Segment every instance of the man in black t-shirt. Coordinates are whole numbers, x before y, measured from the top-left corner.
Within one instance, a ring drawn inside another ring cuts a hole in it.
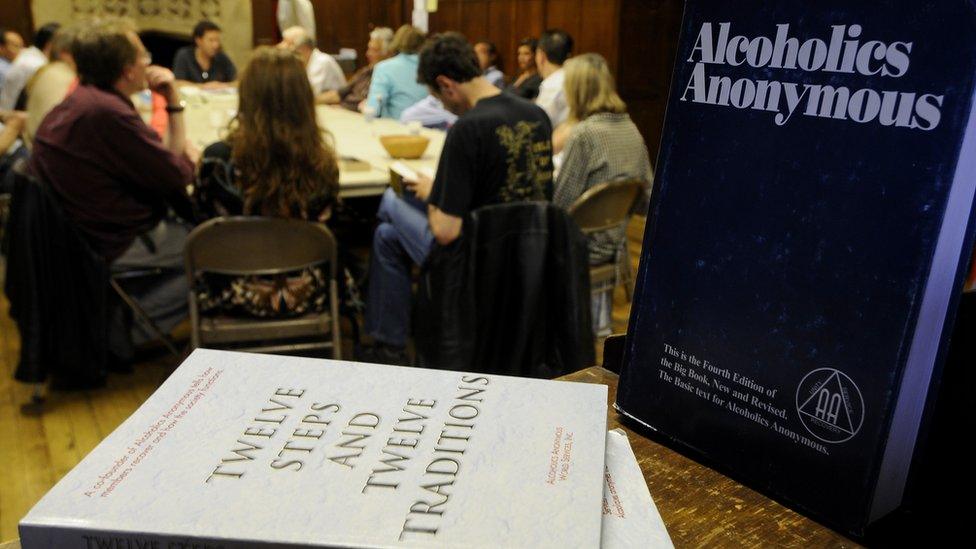
[[[197,84],[202,84],[206,87],[219,87],[236,79],[236,68],[231,60],[221,49],[221,29],[214,22],[204,20],[198,23],[193,30],[194,45],[184,47],[177,51],[173,63],[173,71],[177,80]]]
[[[410,332],[409,319],[411,300],[410,265],[423,263],[435,241],[445,246],[460,237],[464,217],[479,207],[506,202],[552,199],[551,123],[543,110],[529,101],[502,92],[483,77],[472,46],[459,33],[445,33],[433,37],[420,52],[418,81],[428,86],[432,94],[459,117],[446,136],[435,178],[420,177],[415,181],[404,181],[415,197],[400,198],[390,189],[384,194],[378,214],[381,223],[374,234],[365,330],[374,340],[374,346],[360,357],[366,361],[400,363],[405,361],[404,349]]]

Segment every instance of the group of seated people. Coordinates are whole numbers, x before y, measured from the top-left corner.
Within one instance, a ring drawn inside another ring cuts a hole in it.
[[[185,317],[187,282],[181,270],[184,243],[194,224],[209,216],[238,214],[302,219],[331,225],[335,209],[341,206],[335,136],[316,122],[316,104],[332,104],[394,118],[428,98],[453,116],[434,179],[421,176],[405,182],[409,191],[401,196],[388,189],[380,200],[370,259],[365,324],[372,343],[359,358],[384,363],[406,363],[410,323],[412,265],[422,265],[434,246],[447,246],[462,236],[465,216],[482,206],[515,201],[551,201],[566,208],[589,187],[605,181],[638,178],[650,184],[652,176],[647,149],[617,92],[605,59],[592,53],[571,57],[572,38],[556,29],[519,45],[520,74],[509,83],[498,69],[497,52],[490,43],[470,44],[461,34],[449,32],[428,37],[409,25],[394,32],[380,27],[369,34],[366,65],[348,79],[302,28],[285,29],[280,47],[257,47],[240,75],[219,48],[219,27],[203,22],[194,29],[194,45],[178,52],[173,70],[155,65],[130,21],[106,17],[64,33],[64,61],[77,77],[50,108],[33,134],[28,171],[52,188],[68,217],[110,266],[171,268],[173,274],[136,299],[162,329],[169,330]],[[210,280],[195,289],[204,307],[263,317],[295,315],[324,306],[323,274],[315,269],[271,279]],[[186,140],[184,109],[179,90],[181,81],[204,85],[225,80],[238,88],[239,105],[224,139],[199,152]],[[167,120],[163,135],[145,123],[129,98],[148,89],[159,98]],[[604,235],[591,240],[591,261],[600,263],[613,253],[622,235]],[[609,308],[594,321],[602,332],[609,328]],[[554,179],[553,153],[562,155],[561,167]],[[23,116],[4,112],[5,121]]]

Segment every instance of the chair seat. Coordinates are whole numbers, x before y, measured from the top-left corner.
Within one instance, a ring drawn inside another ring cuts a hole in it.
[[[330,333],[331,314],[325,312],[321,313],[310,313],[296,318],[276,319],[248,318],[226,316],[200,317],[200,343],[221,343],[240,342],[273,339],[286,339],[319,336]]]

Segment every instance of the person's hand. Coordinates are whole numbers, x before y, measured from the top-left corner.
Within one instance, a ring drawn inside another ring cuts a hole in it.
[[[324,104],[331,105],[339,103],[341,99],[338,91],[334,90],[328,90],[323,92],[315,97],[316,104]]]
[[[433,179],[423,174],[418,174],[417,179],[415,180],[404,178],[404,183],[408,189],[412,191],[420,200],[427,201],[432,189]]]
[[[175,104],[178,100],[176,89],[174,84],[175,80],[174,74],[168,69],[154,65],[146,68],[146,79],[150,90],[160,94],[165,97],[168,103]]]
[[[23,129],[26,125],[27,119],[27,114],[22,111],[2,111],[0,114],[0,122],[7,126],[15,128],[19,131]]]

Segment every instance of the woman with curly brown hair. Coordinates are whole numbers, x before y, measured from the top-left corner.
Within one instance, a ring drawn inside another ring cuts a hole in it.
[[[253,215],[301,219],[324,222],[330,217],[333,205],[337,203],[339,170],[331,135],[317,124],[313,94],[303,64],[294,53],[283,49],[263,47],[257,49],[240,77],[238,113],[230,123],[226,140],[210,145],[204,152],[196,196],[201,209],[208,215]],[[320,269],[309,269],[289,277],[236,279],[210,277],[199,289],[204,309],[219,308],[263,317],[301,314],[322,305],[325,293]]]

